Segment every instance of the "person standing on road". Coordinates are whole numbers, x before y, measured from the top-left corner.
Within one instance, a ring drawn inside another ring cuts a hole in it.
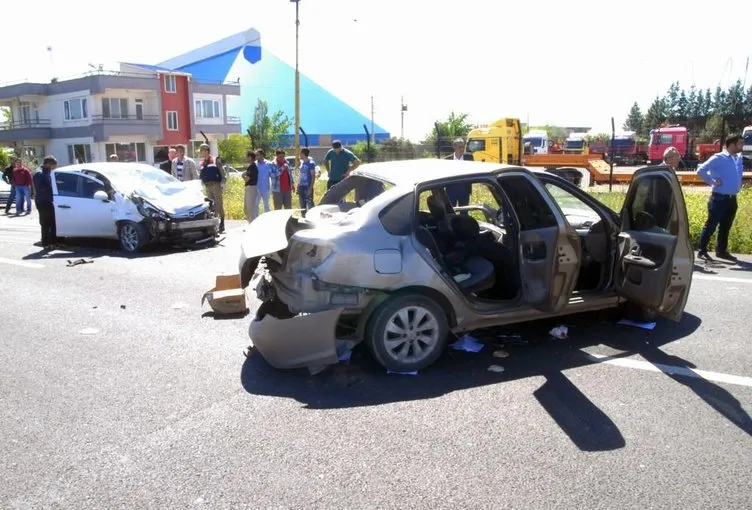
[[[738,135],[728,136],[725,142],[725,150],[715,154],[697,169],[697,175],[713,188],[708,203],[708,216],[700,237],[699,244],[698,257],[708,261],[713,260],[708,253],[709,241],[718,226],[718,235],[716,247],[716,257],[736,263],[737,258],[730,254],[727,249],[728,238],[737,210],[737,195],[741,189],[743,170],[743,163],[740,154],[743,147],[743,138]]]
[[[225,216],[223,200],[223,194],[225,186],[224,174],[217,165],[210,153],[210,146],[207,144],[201,144],[200,149],[202,159],[201,159],[199,172],[200,178],[206,189],[206,195],[212,201],[215,212],[219,215],[220,219],[219,232],[222,233],[225,231]]]
[[[307,148],[302,148],[300,155],[301,162],[300,169],[300,175],[297,189],[300,207],[306,211],[315,206],[314,201],[314,188],[316,176],[316,165],[315,161],[310,155],[310,150]]]
[[[332,148],[326,154],[324,158],[324,163],[328,173],[327,190],[341,181],[345,178],[361,164],[361,160],[349,150],[342,147],[342,142],[335,139],[332,143]]]
[[[278,149],[276,152],[276,161],[272,163],[270,171],[271,181],[271,188],[275,210],[284,209],[291,209],[291,200],[294,181],[292,173],[286,160],[286,154],[284,150]]]
[[[677,171],[681,158],[679,151],[673,146],[666,149],[664,153],[663,160],[663,165],[670,167],[672,170]]]
[[[445,187],[452,207],[459,206],[465,206],[469,205],[470,198],[472,190],[471,184],[456,184]],[[473,161],[473,157],[471,153],[465,152],[465,141],[461,138],[456,138],[453,142],[453,147],[454,151],[452,155],[446,157],[445,160],[464,161]]]
[[[257,192],[258,178],[259,171],[255,161],[256,155],[252,149],[247,152],[247,160],[249,164],[246,171],[242,175],[245,182],[244,203],[244,210],[248,223],[252,222],[258,214]]]
[[[31,171],[24,166],[20,158],[17,158],[14,164],[12,176],[12,183],[15,188],[16,196],[16,216],[26,212],[26,214],[31,214],[31,192],[33,184]]]
[[[10,190],[8,198],[6,203],[5,210],[6,215],[9,214],[11,206],[14,202],[16,197],[16,193],[12,178],[13,172],[17,158],[13,157],[10,162],[10,165],[3,170],[3,179],[5,183],[10,185]]]
[[[173,147],[169,147],[168,152],[168,158],[159,165],[159,168],[169,174],[173,173],[172,172],[172,164],[173,160],[177,157],[177,150]]]
[[[171,172],[174,177],[181,181],[186,181],[198,179],[199,175],[195,161],[191,158],[185,156],[185,147],[182,145],[178,145],[176,149],[177,157],[172,160],[171,168]]]
[[[256,164],[258,171],[257,193],[255,202],[253,207],[254,211],[259,211],[259,202],[263,201],[264,212],[270,212],[269,200],[271,185],[271,179],[270,175],[271,171],[271,165],[265,158],[265,151],[262,149],[257,149],[256,154]]]
[[[55,248],[57,244],[55,213],[54,209],[51,171],[57,167],[57,159],[53,156],[46,156],[43,161],[42,168],[40,172],[35,173],[33,180],[35,191],[35,204],[39,214],[39,221],[41,229],[41,242],[44,250],[51,250]]]

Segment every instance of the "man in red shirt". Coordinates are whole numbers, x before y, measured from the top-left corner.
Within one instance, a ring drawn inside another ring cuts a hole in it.
[[[280,149],[276,151],[276,161],[271,165],[270,174],[272,183],[271,184],[274,206],[275,210],[282,209],[291,209],[292,200],[293,176],[286,161],[286,155],[285,151]]]
[[[22,213],[31,214],[31,201],[32,175],[29,169],[24,166],[20,158],[16,160],[12,175],[12,183],[15,188],[16,196],[16,217]]]

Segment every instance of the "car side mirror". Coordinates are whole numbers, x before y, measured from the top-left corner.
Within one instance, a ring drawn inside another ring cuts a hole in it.
[[[103,202],[109,202],[110,200],[106,192],[99,190],[94,193],[93,197],[95,200],[99,200]]]

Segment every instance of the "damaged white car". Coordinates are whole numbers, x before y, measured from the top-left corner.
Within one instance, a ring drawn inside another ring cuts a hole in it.
[[[694,259],[684,198],[677,177],[667,167],[647,167],[635,172],[620,215],[569,181],[550,173],[501,164],[429,159],[363,165],[326,193],[319,204],[300,219],[290,209],[261,214],[246,231],[239,263],[243,288],[249,286],[252,316],[249,332],[253,346],[275,368],[316,367],[333,363],[356,344],[363,341],[379,364],[395,372],[425,369],[439,357],[452,333],[621,306],[637,321],[660,314],[679,321],[690,289]],[[453,208],[449,196],[468,192],[470,205]]]
[[[135,252],[152,243],[165,242],[184,245],[204,244],[213,242],[218,231],[219,220],[211,209],[211,202],[205,197],[199,180],[182,182],[160,170],[146,164],[132,163],[109,162],[105,163],[87,163],[61,167],[51,172],[57,236],[65,238],[102,238],[119,240],[121,248],[128,252]]]

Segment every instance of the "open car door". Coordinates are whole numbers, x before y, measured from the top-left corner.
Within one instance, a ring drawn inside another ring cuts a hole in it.
[[[690,289],[694,260],[694,255],[689,234],[689,222],[682,189],[677,177],[670,168],[662,166],[640,168],[633,176],[621,213],[622,224],[618,242],[619,250],[615,285],[618,293],[633,303],[677,321],[682,317]]]
[[[568,223],[546,191],[529,171],[515,168],[514,173],[502,173],[497,181],[511,202],[519,224],[519,258],[521,287],[523,298],[528,305],[541,311],[554,313],[563,309],[568,303],[576,285],[579,272],[581,253],[581,246],[578,234]]]

